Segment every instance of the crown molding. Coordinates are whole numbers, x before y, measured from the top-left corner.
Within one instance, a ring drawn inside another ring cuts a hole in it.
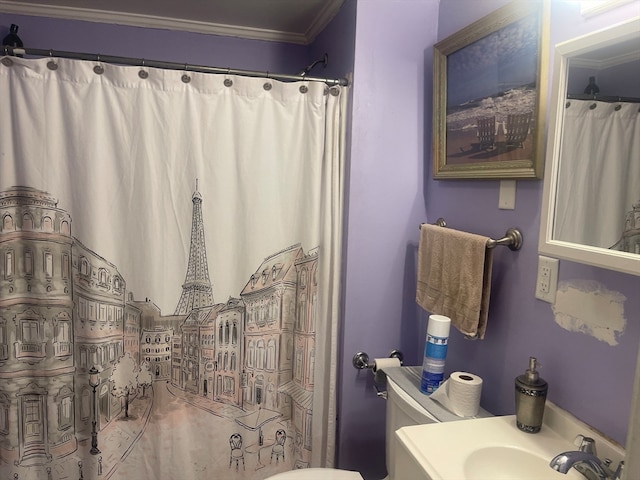
[[[640,55],[636,52],[630,52],[600,60],[580,58],[581,57],[570,58],[570,67],[574,67],[591,68],[595,70],[601,70],[613,67],[618,65],[640,61]]]
[[[0,0],[0,12],[15,14],[104,23],[139,27],[164,29],[214,35],[230,36],[250,39],[306,45],[310,43],[308,36],[303,34],[222,24],[184,19],[171,18],[158,16],[80,8],[48,5]],[[322,12],[321,16],[332,7],[337,12],[335,8],[337,2],[333,2]],[[319,22],[314,22],[313,27],[321,29]]]
[[[600,14],[606,11],[631,2],[633,0],[587,0],[589,1],[581,0],[581,13],[583,17],[587,18],[595,16]]]
[[[315,39],[318,36],[337,14],[341,8],[345,0],[330,0],[325,3],[324,7],[307,30],[305,34],[306,44],[312,43]]]

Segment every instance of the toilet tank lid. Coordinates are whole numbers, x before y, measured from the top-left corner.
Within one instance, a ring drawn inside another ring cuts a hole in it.
[[[390,380],[440,422],[463,420],[465,418],[456,415],[437,402],[433,400],[427,395],[421,392],[420,387],[422,368],[421,366],[404,366],[400,367],[395,367],[385,368],[384,372]],[[480,407],[479,411],[475,418],[492,417],[491,413]]]

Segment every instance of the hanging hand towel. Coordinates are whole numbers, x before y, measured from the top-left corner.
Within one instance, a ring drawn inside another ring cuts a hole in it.
[[[486,247],[489,238],[434,225],[422,224],[418,252],[417,285],[416,301],[423,308],[431,313],[449,316],[453,326],[468,337],[482,339],[485,334],[489,304],[492,263],[492,250]]]

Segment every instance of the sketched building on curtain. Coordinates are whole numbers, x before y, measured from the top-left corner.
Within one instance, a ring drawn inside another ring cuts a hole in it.
[[[140,341],[141,357],[142,361],[148,363],[154,381],[163,380],[169,380],[171,375],[171,355],[173,330],[160,326],[150,330],[144,330]]]
[[[247,376],[247,383],[244,395],[244,410],[253,410],[261,406],[282,413],[287,419],[291,413],[290,398],[286,395],[278,395],[278,389],[291,380],[293,363],[293,331],[296,313],[296,285],[297,277],[294,263],[304,255],[300,245],[295,245],[272,255],[266,258],[251,277],[241,293],[246,309],[244,335],[244,369]]]
[[[75,416],[74,367],[74,352],[72,330],[73,303],[72,292],[71,263],[73,242],[70,229],[71,220],[67,212],[57,208],[57,199],[46,193],[29,187],[13,187],[0,193],[0,458],[4,461],[28,466],[45,463],[53,457],[63,456],[77,449]]]
[[[73,297],[75,308],[73,326],[76,359],[76,409],[79,431],[78,441],[91,436],[92,409],[92,388],[88,382],[90,368],[94,366],[100,371],[100,384],[97,390],[97,423],[98,427],[112,419],[121,409],[119,400],[110,394],[109,379],[113,365],[124,353],[123,337],[124,333],[125,283],[115,266],[83,245],[79,240],[74,239],[72,250]]]
[[[192,310],[180,326],[180,334],[182,338],[182,354],[179,387],[189,392],[209,396],[209,392],[212,388],[213,378],[212,373],[214,365],[214,358],[215,318],[223,305],[217,305]],[[208,371],[208,377],[204,373]]]
[[[133,294],[128,291],[128,300],[125,306],[124,331],[124,354],[129,353],[138,366],[141,363],[140,358],[140,338],[141,334],[140,325],[141,310],[133,304]]]
[[[630,253],[640,254],[640,200],[638,203],[633,205],[631,210],[625,214],[623,235],[622,236],[622,250]]]
[[[216,319],[217,342],[215,368],[215,400],[220,402],[227,403],[242,407],[241,372],[242,347],[243,343],[245,308],[242,299],[230,297],[227,303],[223,305]]]
[[[296,466],[300,468],[309,466],[311,460],[312,438],[312,425],[315,353],[315,327],[317,318],[318,282],[317,272],[318,264],[318,251],[317,248],[295,262],[297,277],[297,304],[296,321],[294,329],[294,357],[293,380],[282,386],[279,391],[291,397],[292,401],[292,416],[294,431],[294,442],[296,453]]]

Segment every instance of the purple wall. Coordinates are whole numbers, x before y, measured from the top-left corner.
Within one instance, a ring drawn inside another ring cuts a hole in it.
[[[348,216],[343,348],[339,438],[339,467],[358,470],[367,478],[381,478],[384,474],[384,424],[385,402],[375,396],[371,372],[354,370],[350,359],[357,351],[365,351],[372,357],[385,357],[392,349],[399,348],[406,354],[406,363],[414,365],[419,362],[426,327],[420,324],[415,298],[415,255],[419,224],[426,220],[424,200],[424,177],[428,168],[428,134],[431,124],[425,112],[430,111],[430,46],[435,42],[437,30],[437,1],[410,1],[366,0],[357,3],[356,48],[354,76],[351,162],[348,196]]]
[[[343,78],[353,71],[355,49],[354,45],[355,37],[356,0],[346,0],[339,12],[324,30],[320,33],[309,47],[310,62],[321,59],[324,54],[328,52],[329,59],[327,67],[316,66],[309,75],[324,78]]]
[[[431,46],[508,2],[504,0],[437,0],[410,1],[366,0],[358,3],[348,219],[344,343],[340,409],[339,466],[362,471],[367,479],[383,477],[384,403],[376,398],[370,373],[354,371],[350,356],[363,349],[372,357],[386,356],[393,347],[402,349],[409,364],[420,364],[426,326],[426,314],[415,306],[415,259],[419,223],[445,217],[450,227],[495,237],[501,236],[510,225],[520,227],[525,241],[518,253],[502,247],[495,250],[490,313],[486,339],[473,343],[455,332],[450,340],[446,371],[469,370],[484,378],[482,405],[495,414],[514,414],[514,378],[525,370],[530,354],[539,358],[542,377],[549,382],[549,399],[624,444],[626,436],[634,371],[640,335],[640,278],[560,260],[559,282],[577,279],[596,281],[625,296],[626,329],[615,348],[584,334],[568,332],[555,323],[551,305],[534,298],[538,254],[537,250],[543,182],[538,180],[517,181],[516,210],[498,210],[499,181],[446,180],[437,182],[431,178]],[[553,0],[550,45],[619,22],[638,14],[638,2],[584,21],[576,2]]]
[[[90,22],[17,15],[0,13],[0,39],[5,37],[11,24],[17,24],[19,28],[18,34],[26,47],[130,57],[220,67],[224,67],[291,74],[296,74],[310,63],[308,47],[277,42],[261,41],[160,29],[143,28]]]

